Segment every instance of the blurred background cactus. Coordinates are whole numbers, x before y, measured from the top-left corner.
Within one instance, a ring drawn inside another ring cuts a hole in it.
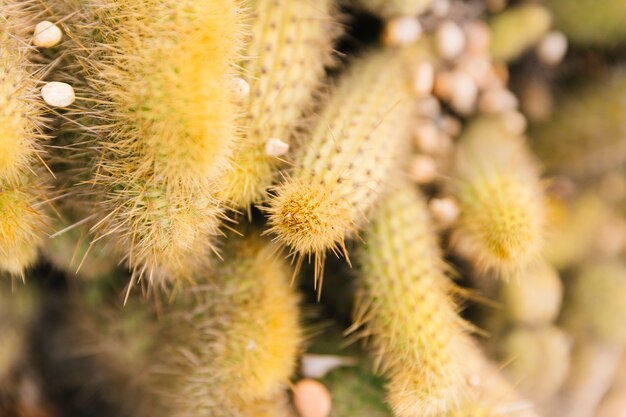
[[[619,0],[57,0],[0,0],[0,415],[22,417],[106,416],[161,417],[624,417],[626,413],[626,3]]]

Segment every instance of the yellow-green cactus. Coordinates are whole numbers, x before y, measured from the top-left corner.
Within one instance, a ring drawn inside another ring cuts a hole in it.
[[[532,325],[545,325],[554,321],[560,310],[563,291],[562,284],[558,273],[554,267],[544,261],[539,261],[532,264],[515,278],[501,284],[501,299],[510,318],[523,324]]]
[[[500,355],[504,363],[508,363],[504,370],[510,381],[516,385],[522,392],[535,401],[544,401],[556,393],[567,376],[569,370],[571,342],[566,333],[554,326],[548,326],[535,329],[519,328],[514,330],[503,340],[500,350]]]
[[[623,116],[626,111],[626,73],[624,69],[619,69],[600,80],[593,80],[575,89],[558,100],[555,112],[549,121],[536,127],[531,133],[532,145],[535,151],[550,172],[570,175],[579,180],[613,171],[626,163],[626,125]]]
[[[623,24],[626,17],[626,4],[620,0],[604,0],[600,2],[592,0],[579,0],[575,1],[563,0],[547,0],[546,4],[554,14],[556,26],[565,32],[568,37],[573,43],[584,46],[594,45],[612,47],[618,45],[621,41],[626,40],[626,29]]]
[[[458,403],[467,387],[463,374],[463,355],[467,326],[459,316],[453,295],[454,285],[444,274],[444,267],[424,200],[408,185],[403,185],[384,198],[374,217],[365,237],[366,245],[359,259],[363,268],[362,287],[355,313],[355,327],[364,325],[363,335],[371,337],[371,343],[376,365],[389,379],[387,399],[395,415],[401,417],[418,415],[429,416],[441,415]]]
[[[234,0],[202,0],[82,1],[82,10],[70,11],[78,5],[72,0],[54,0],[57,16],[76,44],[72,47],[78,63],[69,69],[78,68],[87,83],[79,89],[85,97],[72,114],[81,125],[87,125],[82,141],[88,149],[97,149],[93,167],[87,167],[90,178],[82,181],[84,193],[94,197],[92,212],[94,241],[113,236],[135,277],[161,282],[166,278],[177,283],[189,279],[195,270],[205,266],[209,253],[215,250],[210,236],[217,234],[222,216],[218,201],[214,197],[220,187],[218,178],[230,167],[230,158],[237,141],[236,120],[239,114],[234,84],[244,31],[241,4]]]
[[[456,183],[461,212],[456,234],[459,246],[475,265],[482,269],[493,269],[505,275],[519,271],[532,262],[542,249],[544,237],[544,199],[537,166],[525,145],[524,138],[508,132],[500,119],[477,119],[466,130],[459,143],[456,161]]]
[[[169,330],[177,341],[165,351],[166,361],[159,365],[168,377],[164,382],[165,400],[173,406],[173,415],[211,415],[220,416],[273,398],[285,388],[294,369],[302,337],[299,324],[298,297],[289,286],[292,272],[284,261],[274,257],[266,241],[253,237],[232,244],[224,251],[228,260],[217,272],[215,278],[210,278],[191,294],[190,303],[181,303],[179,310],[170,312]]]
[[[244,208],[265,198],[267,190],[274,180],[282,155],[275,155],[271,149],[266,149],[274,139],[289,145],[300,126],[303,111],[312,104],[312,99],[324,73],[324,65],[330,63],[333,49],[333,40],[339,26],[333,19],[335,13],[333,1],[325,0],[318,2],[291,0],[248,0],[246,4],[250,12],[250,42],[245,51],[246,58],[243,63],[244,79],[250,91],[243,100],[242,128],[244,137],[234,152],[232,170],[226,173],[226,186],[221,196],[238,208]]]
[[[47,218],[42,207],[47,199],[40,174],[43,169],[41,142],[44,138],[44,102],[39,98],[40,76],[44,69],[41,65],[33,63],[34,50],[29,41],[34,26],[38,1],[25,1],[1,0],[0,5],[0,25],[3,29],[0,33],[0,271],[15,275],[23,275],[24,270],[36,260],[38,249],[42,242]]]
[[[374,51],[356,62],[341,79],[338,86],[327,102],[296,161],[294,171],[275,191],[275,196],[268,205],[270,232],[276,235],[276,240],[301,257],[315,255],[317,273],[321,269],[326,250],[345,251],[344,241],[355,233],[364,222],[387,183],[391,173],[399,168],[409,145],[409,129],[416,99],[411,94],[411,62],[427,58],[424,48],[420,46],[410,50]]]
[[[565,309],[563,319],[565,326],[571,331],[580,337],[587,337],[599,342],[621,345],[626,342],[626,329],[623,323],[626,316],[626,267],[617,261],[605,261],[601,260],[582,266],[576,278],[567,289]]]
[[[42,243],[46,228],[46,216],[42,209],[41,205],[45,198],[38,186],[27,183],[23,184],[13,185],[4,184],[0,190],[0,270],[15,276],[23,276],[24,269],[32,265],[37,259],[39,247]]]
[[[429,7],[433,0],[353,0],[358,6],[370,12],[380,16],[386,19],[405,16],[416,16],[422,13]]]
[[[493,17],[489,23],[492,33],[491,54],[494,60],[503,61],[512,61],[518,58],[531,47],[537,43],[550,29],[552,22],[552,18],[548,9],[538,4],[525,4],[515,7],[513,7]]]

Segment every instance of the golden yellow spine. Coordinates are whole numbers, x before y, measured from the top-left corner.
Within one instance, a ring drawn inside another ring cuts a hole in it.
[[[492,269],[506,276],[523,269],[534,260],[542,249],[544,237],[544,219],[545,213],[543,191],[537,166],[526,146],[524,138],[509,133],[499,119],[478,119],[468,127],[458,146],[456,162],[456,183],[461,212],[455,238],[471,261],[481,269]]]
[[[355,311],[355,326],[365,325],[363,334],[370,337],[376,365],[389,377],[388,401],[396,416],[438,416],[457,405],[467,387],[463,372],[464,353],[467,324],[460,318],[454,298],[454,285],[444,274],[444,266],[424,200],[415,191],[410,184],[399,187],[384,199],[374,217],[365,237],[366,245],[359,259],[363,268],[362,295]]]
[[[243,66],[245,87],[250,89],[243,101],[244,113],[242,117],[243,139],[233,154],[233,169],[226,173],[226,184],[222,196],[235,206],[244,208],[263,199],[275,178],[276,170],[280,164],[283,150],[271,150],[272,142],[279,140],[284,145],[289,145],[294,136],[296,128],[301,127],[303,111],[312,104],[312,98],[324,74],[324,66],[330,63],[333,50],[333,41],[339,30],[339,24],[333,20],[336,14],[333,0],[323,0],[318,2],[294,0],[249,0],[245,3],[251,14],[250,42],[247,46]]]
[[[162,366],[171,377],[164,381],[166,391],[170,392],[175,415],[221,415],[229,410],[241,410],[256,404],[262,404],[280,394],[287,385],[295,366],[302,339],[298,309],[299,298],[290,287],[291,269],[285,261],[275,258],[264,240],[253,236],[234,243],[224,250],[228,260],[216,273],[215,277],[204,282],[193,294],[192,304],[182,302],[180,310],[172,311],[169,331],[173,332],[176,341],[166,353],[166,361]]]
[[[412,96],[410,80],[412,60],[427,59],[426,50],[421,45],[408,50],[374,51],[352,64],[325,105],[306,143],[298,156],[291,176],[277,187],[268,207],[270,232],[276,235],[276,240],[301,256],[315,255],[319,273],[326,250],[345,250],[344,239],[354,235],[367,219],[372,208],[387,185],[391,174],[403,165],[403,157],[407,152],[410,136],[411,116],[415,110],[416,98]]]

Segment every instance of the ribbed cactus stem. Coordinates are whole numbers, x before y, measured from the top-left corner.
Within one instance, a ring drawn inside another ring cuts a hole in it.
[[[294,369],[302,335],[299,325],[298,297],[290,287],[291,269],[282,259],[276,259],[265,241],[254,236],[235,243],[233,242],[224,250],[228,260],[213,278],[208,280],[193,293],[191,303],[182,303],[177,311],[172,311],[169,331],[174,335],[175,343],[170,343],[170,349],[165,351],[165,360],[161,365],[168,377],[165,381],[166,401],[173,405],[173,415],[238,415],[230,413],[274,398],[285,388]]]
[[[345,251],[344,240],[352,236],[363,225],[376,201],[387,185],[391,174],[400,167],[409,145],[411,116],[415,110],[416,100],[411,93],[411,62],[427,59],[423,45],[409,50],[374,51],[352,64],[327,102],[296,161],[292,174],[275,190],[275,196],[269,203],[270,232],[276,236],[276,240],[301,257],[315,255],[318,277],[326,250]]]
[[[313,103],[312,99],[324,73],[324,65],[330,63],[333,49],[333,40],[338,31],[339,24],[333,21],[334,2],[330,0],[315,2],[292,0],[248,0],[246,4],[250,11],[250,40],[245,52],[246,58],[243,63],[244,79],[249,87],[249,94],[243,98],[243,138],[233,154],[233,169],[226,174],[226,184],[222,196],[236,207],[244,208],[263,199],[275,178],[276,170],[285,156],[268,154],[266,148],[270,140],[279,140],[286,144],[290,143],[302,123],[301,118],[305,109]]]
[[[408,184],[399,187],[384,199],[377,211],[365,236],[366,245],[360,257],[363,271],[361,281],[362,293],[355,312],[355,328],[364,325],[363,335],[370,337],[376,366],[389,378],[388,401],[396,416],[437,416],[454,407],[463,395],[467,387],[463,374],[463,358],[467,326],[459,316],[454,297],[454,285],[444,274],[444,266],[424,200]]]
[[[481,269],[493,269],[504,275],[518,272],[532,262],[542,248],[544,235],[544,206],[543,191],[536,164],[525,145],[524,138],[508,133],[500,119],[478,119],[469,126],[460,141],[457,152],[456,183],[461,212],[459,224],[456,231],[456,238],[467,256]]]

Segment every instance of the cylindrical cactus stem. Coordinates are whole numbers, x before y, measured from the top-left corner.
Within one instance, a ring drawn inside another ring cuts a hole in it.
[[[388,19],[402,17],[417,16],[426,10],[433,2],[433,0],[352,0],[357,6],[362,8],[385,19]]]
[[[316,255],[316,283],[320,277],[325,251],[330,250],[336,252],[345,251],[344,241],[355,233],[365,221],[378,198],[388,184],[391,174],[403,164],[402,160],[410,144],[411,116],[416,108],[416,98],[412,96],[410,79],[412,62],[427,58],[427,51],[420,45],[406,50],[374,51],[352,64],[327,102],[295,163],[295,168],[289,177],[277,187],[268,207],[270,231],[279,243],[288,247],[300,258]]]
[[[47,200],[43,185],[44,167],[40,142],[44,139],[44,105],[39,96],[40,78],[44,66],[33,63],[34,50],[29,41],[36,22],[38,2],[29,1],[0,0],[0,85],[0,272],[23,276],[24,270],[36,260],[38,248],[42,243],[47,219],[43,206]]]
[[[555,268],[544,261],[536,261],[521,272],[518,278],[501,283],[500,294],[508,318],[525,325],[536,326],[548,325],[554,321],[558,315],[561,307],[563,288],[558,272]]]
[[[41,246],[47,225],[47,217],[43,210],[42,205],[45,197],[40,187],[33,184],[3,184],[0,180],[0,271],[6,272],[14,276],[24,276],[24,270],[36,261],[39,247]]]
[[[233,82],[244,33],[240,3],[234,0],[146,0],[127,2],[87,0],[83,2],[85,18],[90,25],[83,41],[90,55],[82,59],[89,85],[103,104],[97,107],[107,135],[102,144],[104,158],[101,165],[118,164],[118,178],[143,178],[152,175],[188,184],[214,178],[229,167],[229,158],[237,140],[235,121],[239,114]],[[126,161],[137,161],[134,166]]]
[[[396,416],[438,416],[457,405],[467,388],[463,365],[468,326],[460,317],[454,298],[454,285],[444,272],[444,266],[425,202],[409,184],[403,184],[387,196],[378,208],[365,237],[366,245],[360,257],[362,268],[361,290],[355,311],[354,328],[364,327],[361,334],[370,338],[376,366],[389,377],[388,402]]]
[[[226,263],[209,279],[190,294],[192,298],[168,314],[170,318],[163,331],[173,336],[158,367],[164,374],[157,387],[161,391],[165,402],[173,407],[172,416],[200,415],[225,416],[233,412],[273,398],[285,388],[294,369],[302,338],[298,309],[299,298],[290,287],[291,269],[283,259],[277,259],[265,240],[253,236],[243,240],[233,239],[225,250]]]
[[[531,47],[540,41],[542,37],[546,35],[550,28],[552,23],[552,18],[548,9],[538,4],[526,4],[513,7],[497,15],[491,19],[490,24],[492,35],[491,52],[493,59],[500,61],[512,61],[518,58]]]
[[[241,98],[243,105],[243,138],[233,154],[233,168],[226,173],[225,186],[221,196],[238,208],[246,208],[266,197],[267,190],[275,179],[276,170],[280,163],[283,152],[287,151],[296,129],[300,127],[303,111],[312,104],[312,97],[324,74],[324,65],[330,63],[333,49],[333,39],[339,31],[339,24],[334,21],[334,0],[324,0],[316,2],[293,0],[247,0],[246,4],[251,12],[250,42],[245,51],[243,88],[250,88],[246,96]],[[272,141],[279,141],[285,148],[276,150],[271,149]]]
[[[566,0],[547,0],[546,4],[554,14],[556,26],[565,32],[571,42],[583,46],[588,46],[592,45],[614,47],[626,39],[626,29],[623,24],[626,17],[626,3],[620,0],[604,0],[600,2],[592,0],[579,0],[574,2]]]
[[[565,299],[566,303],[562,317],[563,326],[577,337],[572,359],[571,371],[554,404],[555,409],[559,409],[562,414],[569,417],[590,417],[609,387],[621,354],[626,343],[626,332],[623,325],[626,314],[626,267],[620,262],[613,260],[598,260],[583,266],[567,290]]]
[[[502,342],[499,353],[503,363],[509,363],[504,370],[510,381],[518,386],[519,390],[538,403],[543,403],[554,395],[561,386],[567,376],[570,365],[570,355],[571,341],[567,334],[555,326],[547,326],[536,328],[518,328],[509,333]]]
[[[244,32],[241,4],[234,0],[146,0],[127,2],[85,0],[78,11],[74,0],[53,0],[51,6],[64,27],[76,41],[72,52],[77,56],[74,66],[85,81],[78,90],[84,97],[69,116],[86,128],[77,142],[86,144],[76,153],[90,153],[95,166],[86,168],[88,179],[78,180],[85,186],[76,188],[91,197],[94,242],[110,236],[126,254],[126,260],[135,277],[163,282],[162,276],[178,284],[190,278],[196,269],[203,269],[208,259],[207,253],[215,250],[210,236],[218,233],[222,215],[215,194],[220,188],[220,178],[230,166],[229,160],[238,136],[235,122],[239,115],[233,79],[237,73],[236,65]]]
[[[460,204],[461,214],[455,233],[457,246],[480,270],[492,269],[505,276],[519,271],[533,261],[542,248],[544,236],[544,199],[537,166],[525,145],[524,138],[508,132],[500,119],[477,119],[467,129],[458,146],[455,184]]]
[[[223,215],[218,203],[202,185],[183,187],[178,184],[169,186],[153,179],[148,182],[130,182],[120,184],[107,193],[97,208],[102,213],[100,219],[91,229],[100,237],[92,241],[91,245],[97,244],[101,238],[110,234],[115,237],[116,243],[133,274],[133,281],[145,279],[151,284],[168,286],[192,282],[195,273],[208,267],[215,247],[212,242],[214,237],[221,233],[219,229]]]
[[[533,148],[551,173],[566,174],[578,179],[584,179],[601,175],[615,170],[626,165],[626,125],[622,116],[626,111],[626,68],[620,68],[601,80],[590,81],[559,99],[557,107],[551,119],[533,129],[530,136]]]

